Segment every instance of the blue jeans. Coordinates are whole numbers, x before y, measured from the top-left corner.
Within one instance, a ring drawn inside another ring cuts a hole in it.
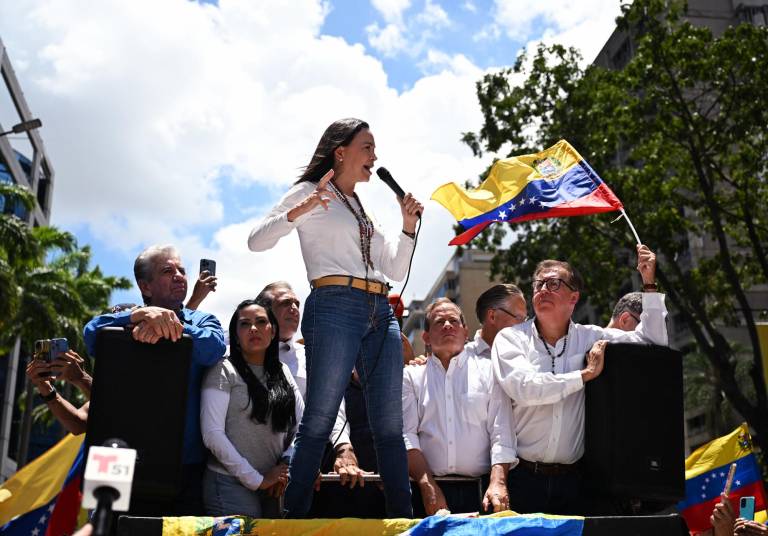
[[[243,515],[256,518],[262,518],[262,506],[258,492],[245,487],[233,476],[206,469],[203,481],[203,494],[206,513],[212,516]]]
[[[289,468],[290,478],[285,494],[285,515],[294,518],[305,517],[310,509],[314,483],[321,463],[321,459],[353,368],[357,368],[363,387],[379,470],[384,482],[387,517],[412,517],[406,450],[403,442],[402,403],[402,347],[399,327],[385,296],[372,294],[347,286],[326,286],[312,290],[305,304],[302,331],[306,346],[307,390],[304,413],[295,441],[295,451]]]

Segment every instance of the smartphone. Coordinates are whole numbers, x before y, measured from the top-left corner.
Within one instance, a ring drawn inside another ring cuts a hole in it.
[[[34,358],[42,360],[49,364],[58,357],[59,354],[64,353],[69,350],[67,338],[55,338],[53,339],[46,339],[36,340],[34,343]],[[58,376],[58,373],[50,373],[53,377]]]
[[[739,509],[739,517],[743,518],[747,520],[754,520],[755,500],[754,496],[744,496],[740,498]]]
[[[216,274],[216,261],[209,259],[200,259],[200,267],[199,272],[208,271],[210,275],[215,276]]]

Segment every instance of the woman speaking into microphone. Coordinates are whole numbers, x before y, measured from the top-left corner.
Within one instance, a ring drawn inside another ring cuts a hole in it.
[[[388,302],[385,276],[398,282],[406,276],[413,249],[417,220],[424,207],[409,193],[400,202],[403,222],[402,231],[393,239],[384,236],[371,220],[355,192],[356,184],[369,181],[376,158],[374,138],[367,123],[358,119],[342,119],[333,123],[325,130],[311,159],[298,180],[273,209],[249,234],[249,248],[253,251],[266,251],[294,229],[298,231],[302,253],[312,290],[305,304],[301,330],[306,344],[307,388],[304,414],[296,437],[295,450],[289,469],[289,483],[285,493],[285,512],[288,517],[305,517],[311,505],[312,491],[326,443],[330,434],[353,366],[361,377],[380,471],[383,481],[388,517],[408,517],[412,515],[406,453],[402,435],[402,349],[399,327]]]

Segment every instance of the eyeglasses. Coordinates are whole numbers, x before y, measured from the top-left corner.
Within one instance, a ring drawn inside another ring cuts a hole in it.
[[[533,280],[533,291],[538,292],[544,287],[551,292],[555,292],[559,290],[561,286],[561,284],[565,284],[571,291],[576,291],[576,288],[574,287],[566,281],[560,278],[549,278],[541,280]]]
[[[527,316],[522,316],[511,312],[502,307],[495,307],[494,309],[502,311],[511,317],[519,322],[524,322],[528,319]]]
[[[630,316],[639,324],[641,323],[641,321],[639,317],[632,313],[628,311],[627,311]]]

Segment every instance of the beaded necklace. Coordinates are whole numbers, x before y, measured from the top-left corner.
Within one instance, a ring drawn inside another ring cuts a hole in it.
[[[551,370],[554,374],[555,368],[555,358],[560,358],[565,352],[567,347],[568,337],[568,333],[565,335],[563,347],[559,354],[556,356],[551,352],[547,343],[539,332],[539,337],[546,351],[551,358]]]
[[[373,265],[371,257],[371,243],[374,232],[374,227],[372,222],[366,213],[356,193],[353,192],[352,195],[360,208],[359,212],[353,207],[347,198],[339,189],[335,184],[333,180],[328,183],[335,195],[346,207],[354,216],[358,224],[363,264],[364,264],[366,272],[366,282],[369,268],[373,270]]]

